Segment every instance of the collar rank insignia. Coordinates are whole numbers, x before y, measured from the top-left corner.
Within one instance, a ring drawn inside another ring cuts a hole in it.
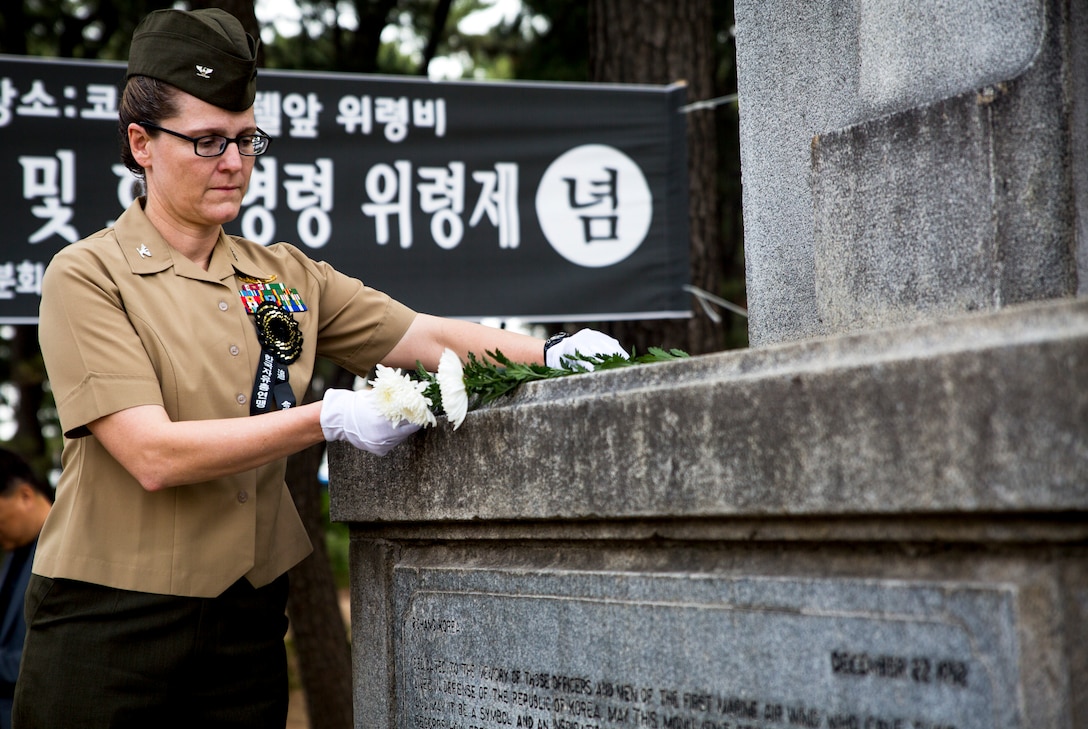
[[[147,258],[152,257],[151,251],[147,248],[146,244],[145,244],[136,249],[141,258]]]

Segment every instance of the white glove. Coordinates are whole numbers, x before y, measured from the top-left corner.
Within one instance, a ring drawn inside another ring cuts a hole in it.
[[[572,335],[566,336],[557,341],[549,340],[550,344],[545,347],[545,362],[548,367],[571,369],[581,366],[588,370],[593,370],[593,364],[574,358],[575,353],[587,356],[609,355],[618,354],[627,360],[628,354],[621,346],[617,340],[601,332],[590,329],[583,329]]]
[[[331,389],[324,394],[320,417],[320,424],[326,441],[346,441],[358,448],[380,456],[384,455],[409,436],[419,430],[420,426],[404,421],[395,426],[379,412],[373,401],[374,395],[370,389],[357,390]]]

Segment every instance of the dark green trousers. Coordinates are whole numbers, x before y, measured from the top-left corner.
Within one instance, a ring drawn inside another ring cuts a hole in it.
[[[13,711],[13,729],[194,729],[237,728],[282,729],[286,723],[288,696],[285,648],[287,576],[256,590],[243,578],[217,598],[192,598],[132,592],[82,582],[33,576],[27,589],[26,606],[28,630]]]

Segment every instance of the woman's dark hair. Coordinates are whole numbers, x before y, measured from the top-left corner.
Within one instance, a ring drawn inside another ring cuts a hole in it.
[[[21,457],[9,450],[0,447],[0,496],[7,496],[13,494],[20,483],[26,483],[41,494],[52,503],[54,499],[53,489],[38,477]]]
[[[124,88],[119,106],[119,131],[121,147],[121,161],[133,174],[142,179],[144,175],[144,169],[134,160],[128,139],[128,124],[142,121],[157,124],[164,119],[175,115],[179,112],[176,101],[178,89],[172,85],[147,76],[136,75],[129,78]]]

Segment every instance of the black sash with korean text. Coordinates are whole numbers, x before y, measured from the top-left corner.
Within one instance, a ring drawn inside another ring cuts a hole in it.
[[[253,316],[261,351],[253,388],[250,411],[252,415],[290,408],[298,403],[289,381],[289,365],[297,360],[302,350],[302,337],[301,330],[291,311],[306,311],[305,306],[294,289],[289,290],[281,284],[260,282],[246,285],[240,293],[244,304]]]

